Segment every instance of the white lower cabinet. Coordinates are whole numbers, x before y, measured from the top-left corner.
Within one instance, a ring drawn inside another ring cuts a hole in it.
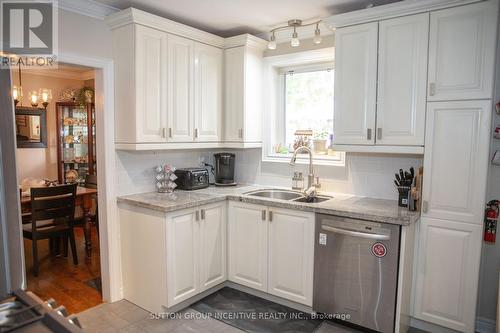
[[[226,227],[225,202],[209,205],[194,209],[171,213],[167,218],[167,282],[168,308],[190,298],[195,295],[225,281],[226,277]]]
[[[230,202],[228,212],[228,262],[229,280],[239,284],[272,294],[292,301],[310,306],[312,305],[313,271],[314,241],[314,214],[299,211],[262,206],[237,202]]]
[[[195,216],[200,214],[193,210],[189,210],[173,213],[167,220],[167,284],[168,306],[174,305],[195,295],[200,291],[198,280],[199,270],[199,219]]]
[[[160,312],[190,298],[227,280],[226,257],[226,201],[189,209],[166,213],[124,204],[119,205],[121,236],[123,289],[124,298],[151,312]]]
[[[422,217],[420,227],[420,234],[417,264],[416,280],[414,284],[415,292],[414,316],[419,319],[462,332],[474,332],[478,279],[481,249],[481,225],[477,225]]]
[[[236,283],[262,291],[267,291],[267,252],[268,224],[266,219],[267,209],[265,206],[254,205],[237,202],[229,202],[228,211],[228,279]]]
[[[202,207],[200,214],[200,287],[202,292],[225,281],[227,277],[226,270],[226,242],[227,236],[225,203]]]
[[[298,211],[283,209],[269,208],[270,220],[269,218],[268,275],[268,293],[300,303],[312,306],[314,255],[314,235],[315,219],[314,214]]]

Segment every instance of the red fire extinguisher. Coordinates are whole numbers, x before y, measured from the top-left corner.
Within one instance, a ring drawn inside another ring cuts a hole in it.
[[[489,202],[488,201],[485,213],[485,222],[484,237],[484,241],[491,243],[495,243],[496,239],[497,221],[498,223],[500,200],[493,200]]]

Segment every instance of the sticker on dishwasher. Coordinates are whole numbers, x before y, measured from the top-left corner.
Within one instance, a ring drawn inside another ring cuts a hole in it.
[[[319,236],[319,244],[322,245],[326,245],[327,243],[327,235],[324,233],[320,233]]]
[[[381,258],[385,256],[387,252],[386,246],[382,243],[378,242],[372,245],[372,254],[378,258]]]

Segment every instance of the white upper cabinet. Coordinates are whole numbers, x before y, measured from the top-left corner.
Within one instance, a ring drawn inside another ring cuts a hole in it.
[[[113,46],[113,51],[116,55],[115,60],[115,107],[117,111],[115,135],[116,142],[121,143],[162,143],[166,142],[165,128],[167,121],[167,102],[165,92],[167,88],[167,67],[165,61],[167,57],[167,33],[158,30],[138,25],[129,25],[114,31]]]
[[[426,218],[421,218],[420,229],[419,249],[417,260],[415,286],[415,317],[429,322],[462,332],[474,333],[475,329],[477,291],[481,249],[481,226]]]
[[[314,260],[314,237],[315,219],[314,214],[299,211],[269,207],[269,232],[268,293],[303,304],[308,306],[312,306]]]
[[[228,148],[233,144],[237,143],[242,147],[262,147],[262,119],[263,99],[262,101],[263,52],[265,45],[262,40],[249,35],[243,35],[227,39],[227,48],[225,51],[225,87],[224,91],[225,95],[224,104],[224,139],[228,144]]]
[[[222,121],[222,87],[223,53],[221,49],[203,44],[197,43],[195,46],[195,54],[194,58],[195,64],[194,118],[195,124],[194,132],[195,136],[195,140],[204,142],[213,141],[222,141],[221,135]]]
[[[427,113],[426,142],[424,162],[423,199],[422,216],[470,223],[481,224],[484,210],[489,152],[491,113],[492,104],[490,100],[480,101],[434,102],[428,104]]]
[[[377,102],[376,121],[377,125],[376,140],[376,145],[399,145],[424,146],[425,122],[428,42],[429,14],[425,13],[386,20],[379,23],[378,87],[377,92]]]
[[[475,4],[432,12],[430,20],[429,65],[428,78],[429,82],[428,95],[428,101],[451,100],[484,99],[492,98],[494,56],[496,44],[495,35],[496,35],[498,10],[496,1],[486,1]]]
[[[267,290],[267,254],[268,224],[266,220],[267,207],[236,202],[229,202],[228,219],[228,279],[239,284],[266,292]]]
[[[377,42],[378,22],[340,28],[335,31],[335,79],[334,126],[335,144],[373,145],[375,141],[375,121],[376,99],[377,67]]]
[[[166,98],[164,98],[164,91],[167,87],[166,78],[166,67],[163,60],[166,56],[167,44],[167,35],[163,32],[141,26],[136,26],[135,30],[137,47],[136,50],[136,81],[137,87],[136,102],[136,106],[138,114],[136,126],[138,140],[145,142],[162,142],[166,140],[163,132],[166,122]]]
[[[224,139],[227,141],[234,141],[238,142],[243,141],[244,109],[244,83],[243,79],[245,70],[244,60],[245,56],[245,47],[236,47],[225,51],[225,80],[226,84],[225,91],[225,132]]]
[[[194,42],[188,39],[169,34],[168,45],[168,92],[167,94],[169,102],[168,113],[168,141],[173,142],[189,142],[194,140],[194,75]]]
[[[246,34],[225,39],[221,37],[132,8],[108,16],[106,20],[113,32],[113,55],[115,66],[115,105],[117,112],[115,127],[115,148],[122,150],[149,150],[203,148],[254,148],[262,146],[262,58],[267,42],[259,38]]]

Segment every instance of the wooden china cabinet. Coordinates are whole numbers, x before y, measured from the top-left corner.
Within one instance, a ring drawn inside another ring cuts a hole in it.
[[[72,102],[56,102],[57,119],[58,175],[58,179],[59,183],[73,182],[75,181],[82,185],[84,184],[86,175],[92,175],[96,173],[96,160],[95,137],[96,133],[95,128],[95,107],[93,103],[82,105]]]

